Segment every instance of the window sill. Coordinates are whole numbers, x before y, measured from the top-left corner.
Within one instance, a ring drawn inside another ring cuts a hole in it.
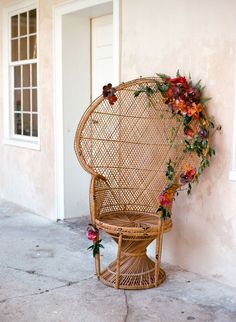
[[[17,147],[29,149],[34,150],[40,150],[40,144],[38,140],[34,141],[28,141],[16,139],[4,139],[3,142],[4,145],[16,146]]]
[[[236,181],[236,170],[233,170],[229,172],[229,180],[232,181]]]

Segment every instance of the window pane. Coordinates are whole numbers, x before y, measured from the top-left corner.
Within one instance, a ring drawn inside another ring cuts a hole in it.
[[[33,136],[37,137],[38,135],[38,119],[37,115],[33,114],[32,117],[32,136]]]
[[[21,35],[26,35],[27,33],[27,12],[23,12],[25,13],[21,13],[20,16],[20,35],[23,36]]]
[[[30,111],[30,90],[28,89],[24,90],[23,91],[23,110],[26,111]]]
[[[21,90],[15,90],[14,93],[14,110],[16,111],[20,111],[21,109]]]
[[[15,66],[14,69],[14,87],[17,88],[21,87],[21,67],[19,66]]]
[[[13,38],[18,36],[18,15],[11,17],[11,37]]]
[[[28,63],[27,65],[23,65],[23,87],[30,87],[30,66]]]
[[[37,85],[37,64],[32,64],[32,87],[36,87]]]
[[[30,114],[27,114],[23,113],[23,135],[31,136],[30,135]]]
[[[36,9],[29,11],[29,33],[36,33],[37,26],[36,21],[37,21],[36,18]]]
[[[37,57],[37,51],[36,40],[36,36],[30,36],[29,39],[30,55],[29,59],[33,59]]]
[[[33,112],[37,112],[37,89],[33,89],[32,92],[32,110]]]
[[[20,60],[24,60],[27,59],[27,37],[24,37],[20,39]]]
[[[22,117],[20,113],[16,113],[14,116],[14,133],[17,134],[21,135],[22,133]]]
[[[18,40],[16,39],[14,40],[12,40],[11,43],[11,48],[12,46],[11,51],[12,51],[11,56],[12,57],[11,60],[13,61],[17,61],[18,59]]]

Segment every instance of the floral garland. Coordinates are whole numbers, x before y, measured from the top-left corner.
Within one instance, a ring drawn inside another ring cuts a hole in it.
[[[149,98],[155,93],[161,93],[164,102],[168,111],[178,118],[182,124],[185,136],[183,153],[195,153],[200,159],[200,166],[195,168],[188,164],[184,168],[180,175],[176,178],[175,171],[175,165],[170,159],[166,165],[166,174],[169,184],[163,189],[158,197],[159,201],[159,207],[156,211],[161,213],[161,220],[165,220],[171,216],[171,209],[174,198],[182,186],[188,184],[187,193],[191,194],[192,184],[199,182],[199,177],[206,167],[210,166],[209,157],[215,156],[215,150],[209,144],[210,130],[215,127],[213,121],[208,119],[205,112],[205,104],[210,98],[204,98],[203,94],[204,88],[199,80],[194,86],[190,76],[188,80],[183,76],[180,75],[178,70],[175,79],[163,74],[157,74],[160,80],[154,80],[154,86],[141,86],[138,90],[134,92],[134,96],[138,97],[141,93],[145,93]],[[88,240],[93,240],[94,244],[88,248],[93,250],[93,255],[98,254],[101,247],[101,240],[98,240],[98,231],[95,226],[89,225],[87,233]],[[110,83],[103,87],[103,97],[109,101],[111,106],[117,101],[116,90]]]
[[[155,87],[145,86],[141,86],[140,89],[134,92],[134,96],[137,97],[143,92],[150,98],[155,92],[160,92],[167,107],[167,110],[180,119],[182,123],[185,136],[183,153],[194,153],[201,159],[199,168],[195,168],[187,164],[178,178],[175,177],[175,164],[173,164],[171,160],[167,163],[166,174],[169,183],[162,191],[159,196],[159,207],[157,212],[161,212],[161,219],[164,220],[171,216],[171,207],[176,193],[178,195],[179,188],[187,184],[188,186],[187,193],[190,194],[192,187],[192,183],[197,183],[204,169],[210,165],[209,158],[215,155],[215,151],[209,144],[210,130],[214,127],[214,123],[207,118],[205,111],[205,103],[210,99],[203,96],[204,87],[201,86],[201,81],[199,81],[194,85],[189,75],[189,81],[183,76],[180,75],[178,70],[175,78],[172,78],[164,74],[157,74],[161,81],[155,80]]]

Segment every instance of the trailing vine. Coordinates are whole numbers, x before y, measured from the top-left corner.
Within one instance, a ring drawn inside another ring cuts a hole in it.
[[[178,122],[182,123],[184,135],[185,135],[183,153],[195,153],[200,159],[200,164],[198,168],[195,168],[187,164],[178,178],[176,178],[175,173],[175,165],[170,159],[166,165],[166,176],[169,182],[169,183],[162,191],[159,196],[159,207],[157,212],[161,212],[161,218],[164,220],[171,216],[171,208],[174,197],[178,192],[182,186],[187,185],[187,193],[190,194],[192,189],[192,184],[199,182],[199,177],[207,166],[208,167],[210,164],[209,158],[215,155],[215,150],[210,146],[209,142],[210,132],[214,125],[213,121],[209,120],[205,111],[205,103],[210,99],[203,96],[204,87],[201,85],[201,81],[198,81],[194,86],[190,75],[188,80],[184,77],[180,75],[178,70],[176,77],[172,78],[164,74],[157,74],[160,80],[154,80],[154,86],[140,86],[140,88],[134,92],[134,96],[138,97],[141,93],[145,93],[150,98],[155,93],[160,92],[168,111],[172,113],[173,117],[176,117]],[[173,143],[172,138],[169,143]]]

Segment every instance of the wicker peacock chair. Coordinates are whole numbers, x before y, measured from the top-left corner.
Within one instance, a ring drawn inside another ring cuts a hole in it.
[[[164,221],[160,220],[160,215],[157,211],[159,205],[158,196],[167,183],[166,173],[166,164],[170,159],[176,162],[176,175],[179,176],[183,164],[189,156],[183,153],[184,143],[179,143],[184,140],[183,130],[178,121],[171,113],[167,111],[161,94],[157,92],[150,97],[143,92],[137,97],[133,94],[142,86],[152,86],[157,78],[141,78],[119,85],[116,89],[117,102],[112,106],[102,95],[96,99],[89,107],[82,118],[77,130],[75,140],[75,148],[78,159],[85,170],[91,174],[90,202],[91,216],[92,223],[110,235],[118,244],[117,259],[101,272],[100,267],[100,256],[96,254],[96,273],[103,283],[109,286],[124,289],[144,289],[157,286],[165,280],[166,274],[160,267],[163,232],[171,231],[172,223],[170,218]],[[146,253],[147,246],[156,239],[156,246],[155,261],[151,260]]]

